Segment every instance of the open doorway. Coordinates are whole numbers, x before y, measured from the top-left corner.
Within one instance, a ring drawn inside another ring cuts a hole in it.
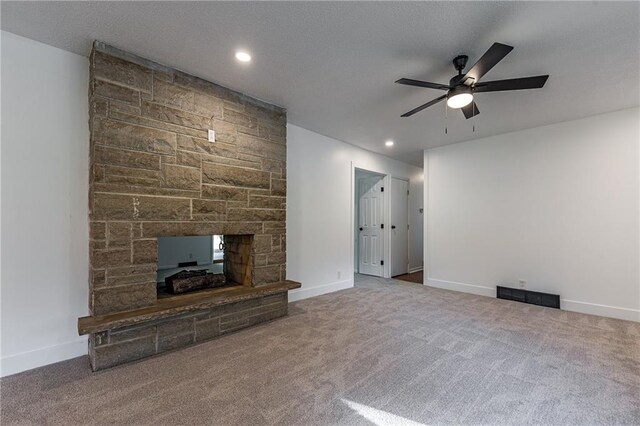
[[[385,198],[384,187],[385,175],[356,168],[355,173],[354,190],[355,196],[354,205],[355,216],[354,220],[355,226],[354,244],[355,250],[355,265],[357,273],[381,277],[384,276],[385,230]]]
[[[390,271],[391,278],[407,274],[409,270],[409,182],[408,180],[391,177],[390,204]]]

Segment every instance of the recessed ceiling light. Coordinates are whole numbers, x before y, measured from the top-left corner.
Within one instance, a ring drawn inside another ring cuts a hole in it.
[[[389,147],[393,146],[394,145],[394,141],[391,140],[387,140],[385,143],[386,146]]]
[[[237,51],[235,54],[235,58],[239,61],[245,63],[250,62],[252,58],[251,57],[247,52],[243,51]]]

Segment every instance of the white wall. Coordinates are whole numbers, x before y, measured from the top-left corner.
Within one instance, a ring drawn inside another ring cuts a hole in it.
[[[85,338],[77,336],[77,317],[88,315],[88,158],[89,154],[88,107],[88,62],[87,58],[7,33],[1,32],[1,93],[2,115],[1,142],[1,251],[2,255],[1,286],[1,374],[6,375],[88,353]]]
[[[634,108],[583,119],[447,146],[425,151],[426,201],[425,261],[428,285],[493,296],[497,284],[516,284],[520,278],[526,280],[528,289],[560,294],[563,309],[640,321],[640,183],[639,173],[640,109]]]
[[[302,289],[290,292],[290,300],[297,300],[353,286],[354,249],[353,244],[353,167],[365,169],[395,177],[410,179],[410,267],[419,268],[422,263],[422,215],[417,210],[422,207],[423,179],[422,169],[356,147],[288,123],[287,130],[287,278],[302,282]]]

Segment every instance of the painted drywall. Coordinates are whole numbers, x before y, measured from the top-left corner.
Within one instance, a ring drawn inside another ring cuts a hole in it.
[[[87,353],[86,338],[78,336],[76,322],[78,317],[87,315],[88,279],[88,156],[89,152],[88,107],[88,62],[87,58],[7,33],[1,32],[1,101],[2,107],[1,154],[1,251],[2,255],[1,286],[1,372],[3,376]]]
[[[640,317],[640,190],[639,173],[640,109],[634,108],[583,119],[486,138],[425,151],[426,242],[425,259],[428,285],[493,296],[497,284],[516,285],[520,279],[525,280],[527,289],[560,294],[563,309],[638,321]]]
[[[411,231],[409,256],[411,269],[419,269],[422,265],[422,214],[418,211],[422,207],[423,185],[423,173],[421,169],[313,132],[288,123],[287,130],[287,278],[302,282],[301,289],[290,292],[290,300],[296,300],[346,288],[353,286],[354,257],[353,217],[354,199],[353,187],[354,167],[372,171],[410,180],[409,214]]]

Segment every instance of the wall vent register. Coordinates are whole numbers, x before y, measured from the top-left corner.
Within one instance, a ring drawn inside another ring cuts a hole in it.
[[[516,301],[524,303],[559,309],[560,309],[560,296],[552,294],[531,291],[527,290],[505,287],[501,286],[497,286],[497,298],[502,299]]]

